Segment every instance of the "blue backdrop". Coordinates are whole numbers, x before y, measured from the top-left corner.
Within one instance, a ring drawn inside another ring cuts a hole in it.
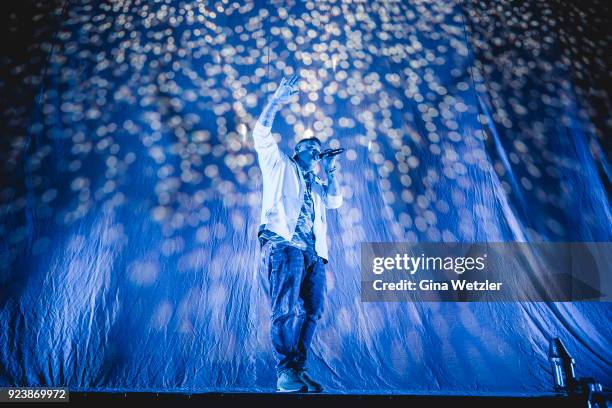
[[[260,254],[257,239],[262,183],[250,132],[267,98],[283,75],[300,74],[300,97],[278,113],[273,130],[282,149],[288,153],[300,138],[317,135],[331,147],[346,147],[338,172],[345,201],[340,210],[328,212],[330,252],[327,306],[313,344],[311,371],[332,392],[467,394],[545,394],[553,388],[547,349],[551,337],[560,336],[577,360],[579,376],[591,376],[612,387],[611,307],[609,303],[362,303],[360,299],[359,244],[363,241],[477,242],[520,241],[612,241],[609,97],[606,50],[604,1],[571,6],[553,2],[348,1],[131,1],[58,0],[33,5],[30,14],[12,14],[8,41],[26,38],[30,42],[12,58],[2,58],[3,118],[0,257],[0,385],[63,385],[75,390],[177,391],[270,391],[275,386],[264,275],[258,269]],[[29,29],[14,20],[26,16]]]

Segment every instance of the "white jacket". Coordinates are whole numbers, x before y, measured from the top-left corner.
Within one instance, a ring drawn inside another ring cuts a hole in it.
[[[272,231],[289,241],[292,239],[303,203],[304,192],[306,187],[303,176],[296,162],[280,150],[271,133],[271,127],[265,127],[258,120],[253,131],[254,146],[258,156],[258,160],[263,176],[263,193],[261,217],[261,224],[265,224],[267,229]],[[328,257],[326,213],[325,208],[339,208],[343,201],[342,195],[327,195],[326,188],[317,176],[312,187],[312,197],[314,209],[314,220],[313,231],[315,238],[315,252],[327,261]]]

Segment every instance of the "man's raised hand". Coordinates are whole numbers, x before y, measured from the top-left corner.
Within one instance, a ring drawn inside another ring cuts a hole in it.
[[[299,92],[298,89],[298,82],[299,78],[297,75],[293,75],[288,79],[283,77],[278,88],[273,95],[273,99],[281,104],[284,104],[290,101],[291,97]]]
[[[289,102],[292,96],[298,93],[297,85],[299,79],[297,75],[293,75],[288,79],[283,77],[278,88],[270,99],[261,113],[258,121],[264,126],[268,127],[272,126],[273,121],[277,111],[281,108],[281,105]]]

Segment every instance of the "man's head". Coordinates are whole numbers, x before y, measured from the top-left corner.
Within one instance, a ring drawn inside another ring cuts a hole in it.
[[[300,140],[295,147],[294,152],[293,158],[303,167],[308,169],[312,169],[319,160],[319,154],[321,150],[322,143],[317,137],[312,137]]]

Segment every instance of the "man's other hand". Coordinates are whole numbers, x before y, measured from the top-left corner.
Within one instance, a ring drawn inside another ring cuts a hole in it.
[[[337,170],[336,163],[337,156],[333,156],[331,157],[325,157],[321,160],[324,172],[329,176],[332,177],[334,176],[334,172]]]

